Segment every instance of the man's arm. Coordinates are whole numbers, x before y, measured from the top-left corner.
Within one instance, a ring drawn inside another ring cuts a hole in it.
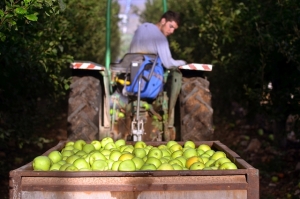
[[[182,60],[174,60],[172,57],[169,46],[168,40],[166,38],[162,38],[158,40],[157,39],[156,43],[158,54],[165,68],[170,69],[174,67],[176,67],[181,66],[186,64],[186,62]]]

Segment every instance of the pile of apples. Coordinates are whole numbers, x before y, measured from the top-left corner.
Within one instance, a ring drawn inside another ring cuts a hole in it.
[[[158,146],[151,146],[142,141],[138,141],[131,145],[126,143],[126,141],[122,139],[115,141],[110,137],[106,137],[101,140],[95,140],[87,144],[84,140],[68,141],[61,151],[55,150],[46,155],[38,156],[32,161],[33,170],[36,171],[134,171],[157,170],[216,170],[237,169],[236,165],[228,159],[223,151],[214,151],[209,145],[203,144],[196,147],[195,143],[192,141],[187,141],[182,145],[175,141],[169,141],[165,144],[162,144]]]

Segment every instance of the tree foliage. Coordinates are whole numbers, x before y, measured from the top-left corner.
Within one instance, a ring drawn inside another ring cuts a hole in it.
[[[31,134],[38,125],[48,123],[52,119],[50,115],[44,115],[48,112],[40,107],[52,108],[60,101],[66,99],[69,83],[69,65],[74,59],[78,59],[97,62],[104,65],[105,53],[105,37],[106,7],[107,1],[64,0],[29,0],[11,1],[5,0],[0,2],[0,108],[0,142],[12,136],[19,137],[15,140],[26,140],[25,137]],[[119,6],[117,2],[113,0],[112,9],[112,22],[111,30],[113,39],[111,43],[112,53],[113,58],[117,56],[119,45],[119,34],[116,15],[119,10]]]

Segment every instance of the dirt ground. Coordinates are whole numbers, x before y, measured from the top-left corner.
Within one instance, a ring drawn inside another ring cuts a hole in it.
[[[293,145],[293,147],[289,147],[282,149],[277,149],[273,146],[273,142],[270,138],[269,134],[258,134],[258,128],[239,123],[234,124],[236,125],[220,124],[215,124],[215,139],[220,141],[238,154],[254,167],[259,169],[260,179],[260,198],[265,199],[269,199],[300,198],[300,151],[299,143]],[[13,170],[31,161],[36,156],[41,154],[56,145],[61,140],[65,140],[67,137],[66,126],[66,116],[65,114],[58,120],[56,125],[48,129],[46,133],[43,133],[45,139],[40,141],[45,143],[40,147],[36,145],[25,145],[21,150],[17,149],[16,144],[12,142],[11,145],[12,150],[8,152],[0,152],[1,161],[5,161],[9,168],[3,167],[1,168],[1,172],[5,172],[5,170]],[[8,198],[9,185],[8,172],[5,173],[8,175],[1,175],[0,193],[4,198]]]

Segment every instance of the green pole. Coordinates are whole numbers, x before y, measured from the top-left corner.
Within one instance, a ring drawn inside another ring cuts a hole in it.
[[[110,47],[110,31],[111,13],[110,15],[111,9],[111,0],[107,0],[107,5],[106,22],[106,53],[105,66],[107,71],[111,71],[109,69],[111,54]]]
[[[163,10],[164,14],[168,9],[167,8],[167,0],[163,0]]]
[[[110,65],[111,57],[110,40],[110,34],[111,16],[111,0],[107,0],[107,4],[106,21],[106,48],[105,65],[108,77],[108,82],[112,81],[111,80]]]

